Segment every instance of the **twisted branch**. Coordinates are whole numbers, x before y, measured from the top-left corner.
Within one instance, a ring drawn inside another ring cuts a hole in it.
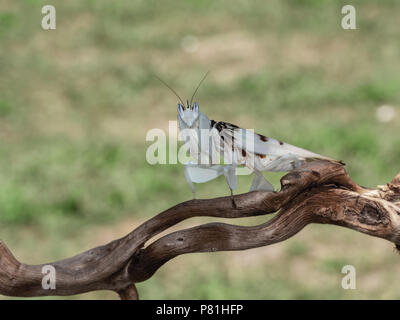
[[[230,197],[201,200],[193,200],[181,203],[153,217],[122,238],[113,241],[105,245],[91,249],[68,259],[40,265],[29,265],[21,263],[16,259],[4,243],[0,241],[0,293],[4,295],[26,297],[56,295],[60,296],[77,294],[97,290],[111,290],[117,292],[121,299],[138,299],[135,283],[147,280],[165,263],[178,255],[195,252],[204,252],[242,250],[270,245],[290,238],[310,223],[322,223],[338,225],[388,240],[400,246],[400,174],[395,177],[392,182],[374,189],[366,189],[353,182],[341,165],[324,161],[314,161],[285,175],[281,180],[281,190],[277,192],[252,192],[234,196],[235,208]],[[210,223],[170,233],[147,245],[152,238],[170,227],[188,218],[201,216],[231,218],[240,218],[267,214],[279,211],[272,219],[265,223],[249,227],[218,223]],[[56,271],[56,289],[42,289],[42,269],[43,265],[52,265]]]

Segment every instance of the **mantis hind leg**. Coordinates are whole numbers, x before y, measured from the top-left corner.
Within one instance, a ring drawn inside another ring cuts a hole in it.
[[[237,167],[229,165],[224,167],[224,175],[226,179],[230,190],[232,205],[235,208],[237,208],[237,206],[234,200],[233,193],[233,189],[234,191],[237,187],[237,183],[236,168]]]
[[[237,208],[237,206],[233,196],[233,189],[229,187],[230,191],[231,200],[232,202],[232,206],[235,208]]]
[[[184,167],[184,171],[185,177],[192,191],[193,197],[194,200],[195,198],[195,188],[193,184],[193,182],[190,176],[188,169],[189,167],[185,165]]]
[[[271,183],[269,183],[259,171],[255,171],[255,176],[253,180],[252,185],[250,189],[250,191],[274,191],[274,188]]]

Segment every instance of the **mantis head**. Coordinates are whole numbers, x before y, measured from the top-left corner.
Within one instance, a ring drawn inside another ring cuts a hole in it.
[[[190,128],[192,128],[197,121],[199,116],[199,107],[197,102],[196,102],[192,105],[188,100],[185,105],[178,103],[178,114],[181,120]]]
[[[199,116],[199,107],[197,102],[192,103],[195,96],[200,86],[207,76],[209,72],[209,70],[203,77],[196,88],[191,98],[190,103],[188,99],[186,103],[186,105],[180,97],[175,90],[166,83],[163,80],[156,76],[156,78],[160,81],[175,94],[178,98],[180,102],[178,104],[178,117],[190,128],[191,128],[197,123]]]

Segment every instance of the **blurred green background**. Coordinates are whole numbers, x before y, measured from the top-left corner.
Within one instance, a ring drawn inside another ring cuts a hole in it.
[[[151,143],[145,141],[146,133],[151,128],[168,129],[168,120],[176,120],[176,98],[152,74],[160,75],[186,99],[208,69],[211,73],[196,96],[201,110],[212,119],[227,121],[346,162],[348,173],[360,184],[371,187],[388,182],[400,171],[400,62],[399,1],[351,1],[357,12],[357,30],[342,30],[341,25],[341,7],[349,2],[310,0],[235,1],[221,0],[177,1],[144,1],[71,0],[67,1],[1,0],[0,7],[0,237],[21,261],[32,264],[43,263],[67,257],[122,236],[153,215],[192,196],[184,177],[182,165],[149,165],[145,158],[145,150]],[[400,299],[399,257],[388,242],[334,226],[311,225],[287,242],[248,251],[193,254],[181,256],[166,264],[148,281],[137,285],[142,299]],[[217,180],[197,187],[197,197],[206,198],[230,194],[223,177]],[[57,11],[57,30],[44,31],[41,27],[41,7],[47,4],[53,4]],[[347,264],[355,265],[357,272],[357,290],[343,290],[341,268]],[[79,299],[118,298],[113,292],[94,292],[66,298]],[[266,221],[270,217],[258,217],[224,222],[251,225]],[[180,224],[179,228],[216,220],[199,217]],[[240,177],[239,192],[247,192],[251,183],[251,177]],[[277,188],[281,174],[267,174]]]

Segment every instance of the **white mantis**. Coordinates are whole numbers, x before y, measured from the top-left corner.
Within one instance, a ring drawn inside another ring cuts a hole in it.
[[[224,175],[231,192],[237,188],[237,181],[236,168],[243,165],[255,173],[250,191],[264,190],[273,191],[273,187],[262,175],[262,171],[281,172],[290,171],[301,166],[305,162],[319,159],[342,163],[342,162],[309,151],[266,136],[255,133],[251,130],[243,129],[227,122],[211,120],[200,111],[198,103],[193,101],[195,94],[208,73],[202,79],[193,94],[190,101],[185,104],[175,91],[160,79],[179,99],[178,108],[178,120],[182,138],[190,150],[191,155],[196,161],[184,164],[185,177],[191,188],[195,199],[195,189],[193,183],[204,183]],[[221,164],[215,161],[217,155],[223,156],[225,160],[229,158],[228,164]]]

